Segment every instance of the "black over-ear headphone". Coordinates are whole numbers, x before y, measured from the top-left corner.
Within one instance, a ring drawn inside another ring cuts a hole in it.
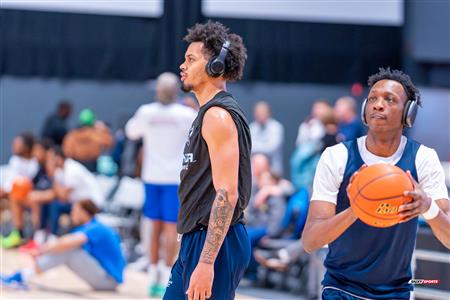
[[[412,127],[414,123],[417,114],[418,108],[417,99],[418,101],[418,96],[419,95],[415,94],[415,98],[412,100],[408,100],[405,104],[405,105],[402,118],[402,124],[406,127]],[[363,103],[361,109],[361,117],[362,121],[366,126],[367,124],[367,120],[365,114],[366,107],[367,103],[367,98],[366,98]]]
[[[214,77],[218,77],[224,74],[226,68],[225,63],[225,59],[229,51],[230,42],[227,39],[223,44],[219,54],[220,55],[211,57],[206,65],[206,71],[209,76]]]

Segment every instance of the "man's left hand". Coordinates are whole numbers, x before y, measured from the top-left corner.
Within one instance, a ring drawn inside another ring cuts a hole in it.
[[[210,298],[212,294],[212,287],[214,276],[214,264],[210,264],[199,262],[197,266],[191,276],[190,280],[189,287],[186,293],[189,300],[204,300]]]
[[[431,198],[427,196],[423,190],[412,176],[409,170],[407,174],[413,184],[415,190],[411,191],[405,191],[403,195],[412,197],[412,201],[406,204],[401,205],[399,208],[399,215],[402,219],[401,218],[400,224],[406,222],[416,217],[421,214],[425,213],[430,207],[431,203]]]

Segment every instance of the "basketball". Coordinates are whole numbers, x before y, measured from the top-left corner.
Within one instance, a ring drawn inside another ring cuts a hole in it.
[[[406,191],[412,191],[414,188],[413,184],[407,174],[399,167],[387,164],[375,164],[361,170],[354,179],[348,191],[348,195],[352,209],[360,220],[371,226],[383,228],[392,226],[397,224],[400,220],[398,213],[399,206],[412,200],[412,198],[402,195]]]
[[[21,176],[14,179],[12,185],[10,194],[11,198],[17,201],[24,201],[32,189],[33,185],[31,180],[29,178],[23,177]]]

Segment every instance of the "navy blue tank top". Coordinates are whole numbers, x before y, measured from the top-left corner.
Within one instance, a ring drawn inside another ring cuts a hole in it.
[[[414,218],[408,222],[385,228],[378,228],[370,226],[358,220],[347,229],[342,235],[329,245],[329,252],[325,260],[326,273],[322,285],[325,287],[329,286],[338,288],[361,297],[373,299],[409,299],[412,286],[409,282],[411,278],[411,261],[416,239],[418,218]],[[342,182],[337,198],[336,215],[349,207],[349,201],[346,190],[351,175],[364,164],[358,149],[357,140],[352,140],[344,143],[348,151],[348,158]],[[405,171],[409,170],[417,181],[417,171],[415,167],[416,154],[420,144],[412,140],[408,139],[402,156],[396,165]]]

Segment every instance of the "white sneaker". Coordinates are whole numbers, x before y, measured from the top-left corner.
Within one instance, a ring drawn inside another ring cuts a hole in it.
[[[133,270],[142,272],[146,272],[149,266],[149,260],[147,256],[142,256],[139,258],[134,262],[129,264],[128,267]]]
[[[47,236],[47,234],[45,230],[40,229],[40,230],[35,231],[33,238],[34,241],[39,245],[43,245],[45,243]]]

